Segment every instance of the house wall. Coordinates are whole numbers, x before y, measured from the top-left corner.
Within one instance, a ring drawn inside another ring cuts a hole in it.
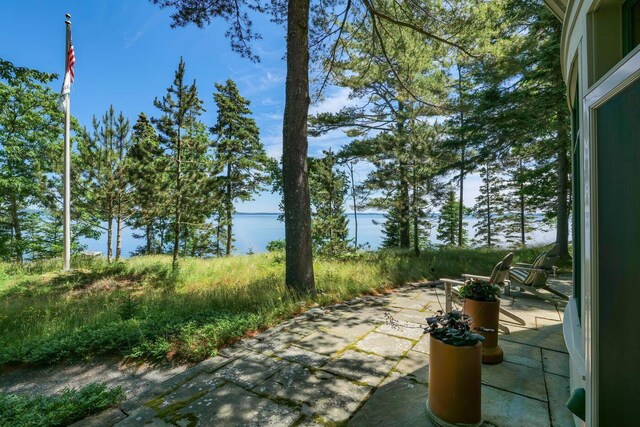
[[[599,421],[610,422],[611,408],[600,408],[600,388],[612,390],[605,379],[600,385],[600,357],[609,358],[616,350],[599,353],[600,344],[619,346],[617,351],[624,352],[629,343],[625,336],[637,336],[637,328],[640,324],[640,315],[623,317],[625,324],[617,328],[610,325],[606,331],[602,329],[611,313],[605,308],[614,303],[620,312],[631,313],[633,300],[624,287],[638,279],[632,276],[631,269],[625,269],[613,280],[605,282],[600,267],[609,265],[598,239],[609,239],[625,227],[624,219],[610,221],[616,216],[611,212],[627,210],[626,215],[633,215],[633,204],[614,205],[598,203],[598,152],[608,154],[607,149],[615,150],[615,143],[623,143],[621,138],[602,128],[597,132],[597,117],[600,110],[640,78],[640,58],[639,47],[624,57],[622,46],[622,0],[575,0],[569,2],[564,16],[561,55],[563,73],[568,89],[567,103],[573,108],[577,104],[580,129],[576,155],[581,164],[574,167],[574,174],[579,174],[580,205],[575,207],[580,226],[576,237],[580,239],[580,252],[574,254],[580,268],[575,273],[581,285],[566,308],[563,329],[571,361],[571,389],[584,388],[586,392],[586,425],[603,425]],[[621,388],[632,386],[632,377],[639,381],[637,368],[620,363],[612,372],[628,375],[621,377]],[[627,185],[632,188],[637,185],[628,175],[618,174],[617,179],[611,175],[614,168],[599,180],[602,185]],[[640,245],[633,242],[617,255],[624,258],[617,265],[639,265],[639,260],[633,254]],[[633,116],[640,118],[638,111],[631,111],[633,107],[628,101],[618,112],[621,118],[615,126],[619,127]],[[616,231],[610,235],[598,235],[598,209],[606,214],[600,219],[609,221],[606,231]],[[619,168],[634,169],[632,154],[607,161],[617,161]],[[624,144],[637,143],[634,147],[640,147],[640,134],[626,133]],[[575,416],[576,425],[584,425],[582,421]],[[600,338],[605,332],[607,338],[601,343]],[[616,286],[615,282],[624,282],[624,286]],[[610,143],[609,148],[597,143]],[[628,398],[620,390],[622,400]]]

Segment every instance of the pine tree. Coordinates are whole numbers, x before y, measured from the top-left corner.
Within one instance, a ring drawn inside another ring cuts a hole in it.
[[[119,152],[120,148],[124,149],[125,140],[119,140],[118,129],[123,123],[118,121],[113,106],[110,107],[100,120],[93,116],[93,132],[84,131],[82,139],[78,145],[79,160],[83,166],[79,177],[82,190],[76,203],[86,211],[86,220],[96,229],[100,229],[107,232],[107,259],[109,263],[112,259],[113,247],[112,241],[114,220],[117,224],[118,207],[122,208],[122,203],[123,181],[120,172],[124,167],[124,153],[121,159]],[[101,223],[106,222],[106,227]]]
[[[129,223],[132,228],[143,231],[142,235],[134,233],[134,237],[145,239],[145,247],[137,248],[136,253],[150,254],[156,252],[161,253],[160,242],[160,234],[164,232],[162,225],[167,219],[165,208],[168,202],[167,185],[167,160],[160,145],[157,133],[144,113],[140,113],[133,128],[132,143],[127,153],[127,178],[131,185],[132,204],[133,208]]]
[[[114,134],[117,163],[115,172],[116,186],[115,216],[116,222],[116,245],[115,260],[117,261],[121,258],[122,238],[122,232],[125,221],[131,214],[131,203],[130,184],[127,176],[128,172],[128,164],[126,157],[131,143],[130,136],[130,121],[120,112],[116,120]]]
[[[165,151],[169,153],[170,161],[169,169],[172,176],[171,186],[173,218],[173,248],[172,252],[173,268],[177,267],[180,250],[180,243],[184,230],[182,230],[183,215],[187,210],[185,197],[187,190],[185,186],[185,158],[191,148],[184,145],[184,135],[186,131],[194,126],[203,110],[201,101],[198,97],[195,81],[190,85],[185,83],[185,63],[181,57],[172,85],[167,90],[167,94],[160,99],[156,98],[154,104],[162,114],[160,118],[154,120],[160,134],[161,145]]]
[[[56,76],[52,74],[15,66],[11,63],[0,59],[0,247],[0,258],[13,260],[21,264],[28,251],[29,241],[25,236],[32,233],[30,229],[35,223],[29,219],[34,211],[45,208],[47,183],[57,171],[56,147],[61,146],[62,114],[57,110],[58,94],[47,86]]]
[[[495,159],[486,161],[484,166],[480,170],[480,176],[482,181],[476,201],[472,211],[477,220],[474,225],[475,231],[474,242],[480,245],[491,247],[500,243],[499,235],[504,231],[504,201],[502,191],[504,187],[503,179],[500,175],[501,170],[500,163]]]
[[[216,159],[223,167],[223,173],[221,177],[221,190],[224,203],[224,213],[223,220],[226,227],[226,241],[225,252],[228,257],[232,253],[234,204],[236,200],[245,201],[252,200],[254,195],[262,189],[267,180],[266,172],[268,159],[264,147],[259,139],[259,130],[253,118],[251,118],[250,102],[240,95],[236,85],[232,80],[227,80],[224,85],[220,84],[215,85],[217,92],[213,96],[218,109],[218,117],[215,126],[211,128],[211,132],[217,136]]]
[[[505,185],[505,195],[502,209],[504,213],[504,230],[505,238],[508,243],[524,246],[531,238],[530,234],[535,230],[545,226],[535,212],[535,203],[532,199],[532,193],[535,194],[536,190],[530,180],[531,170],[526,167],[522,158],[510,163],[516,163],[506,169],[508,179]]]
[[[467,233],[466,229],[467,223],[463,221],[462,236],[461,240],[458,235],[459,230],[458,226],[459,212],[459,204],[454,190],[450,189],[446,194],[446,198],[441,208],[437,229],[437,239],[447,246],[456,246],[460,240],[465,246],[467,238]]]
[[[309,167],[311,202],[314,209],[312,217],[313,239],[318,253],[330,256],[338,256],[348,251],[348,231],[347,227],[348,221],[344,207],[348,190],[348,179],[346,173],[337,169],[337,159],[332,150],[323,151],[323,158],[309,158]]]

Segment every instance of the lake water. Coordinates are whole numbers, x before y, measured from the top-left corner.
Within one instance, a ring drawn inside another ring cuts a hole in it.
[[[265,252],[267,244],[273,240],[284,239],[284,224],[278,220],[278,214],[266,213],[239,213],[234,216],[234,252],[238,254],[244,254],[250,251],[257,252]],[[380,247],[382,240],[382,226],[384,222],[384,214],[374,213],[359,213],[358,218],[358,244],[368,244],[370,249],[376,249]],[[123,231],[122,246],[122,252],[124,256],[128,256],[139,246],[144,244],[143,239],[134,239],[132,230],[128,228]],[[533,233],[531,243],[536,244],[548,243],[555,240],[555,230],[538,230]],[[82,243],[88,246],[86,250],[106,253],[106,234],[103,234],[99,240],[82,239]],[[468,231],[470,236],[474,235],[473,225],[478,221],[470,216],[464,220],[468,222]],[[354,237],[354,228],[353,214],[348,214],[350,239]],[[436,238],[435,226],[431,231],[430,238],[434,244],[440,243]],[[437,219],[432,222],[437,223]]]

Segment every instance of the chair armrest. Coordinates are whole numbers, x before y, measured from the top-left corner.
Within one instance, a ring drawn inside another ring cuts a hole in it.
[[[466,279],[475,279],[487,282],[489,281],[490,277],[471,274],[463,274],[463,277]]]
[[[550,271],[546,269],[534,268],[524,267],[518,266],[516,267],[512,267],[511,270],[519,270],[523,271],[536,272],[545,273],[545,274],[549,272]]]

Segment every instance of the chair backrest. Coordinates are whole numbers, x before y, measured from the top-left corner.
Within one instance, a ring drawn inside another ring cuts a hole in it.
[[[556,245],[548,251],[538,256],[534,262],[531,268],[545,271],[530,271],[523,283],[536,288],[545,286],[547,279],[547,273],[551,272],[553,267],[559,259],[559,245]]]
[[[496,265],[493,270],[491,274],[489,279],[489,283],[500,285],[503,286],[505,281],[508,277],[514,255],[510,253],[505,256],[505,258]]]

